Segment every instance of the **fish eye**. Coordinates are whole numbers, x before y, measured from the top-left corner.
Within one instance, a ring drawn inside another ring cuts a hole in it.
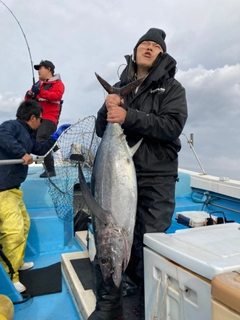
[[[106,258],[101,258],[100,260],[100,264],[103,265],[105,265],[108,261],[108,259]]]

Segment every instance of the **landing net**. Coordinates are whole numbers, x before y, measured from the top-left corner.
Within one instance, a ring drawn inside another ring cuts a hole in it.
[[[98,138],[95,132],[95,124],[96,118],[93,116],[89,116],[72,125],[62,133],[62,135],[57,139],[57,144],[49,151],[53,153],[56,176],[45,179],[47,185],[57,214],[59,218],[65,221],[72,221],[75,214],[86,206],[81,195],[81,187],[79,186],[78,171],[78,162],[81,158],[80,162],[86,181],[90,184],[92,169],[95,155],[100,142],[100,138]],[[46,172],[47,168],[44,165]]]

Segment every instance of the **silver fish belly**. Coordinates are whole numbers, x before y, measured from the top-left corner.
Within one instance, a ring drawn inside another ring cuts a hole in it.
[[[111,276],[116,286],[119,287],[122,279],[122,275],[126,268],[130,258],[136,214],[137,202],[137,185],[136,174],[131,151],[127,143],[126,138],[120,125],[116,123],[108,123],[107,127],[97,152],[93,173],[94,181],[94,197],[101,207],[106,210],[107,218],[99,220],[93,213],[93,223],[97,255],[103,276],[105,281]],[[102,222],[107,220],[107,224]]]

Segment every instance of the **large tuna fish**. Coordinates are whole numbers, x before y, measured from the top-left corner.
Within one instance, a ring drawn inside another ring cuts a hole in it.
[[[121,127],[118,123],[108,123],[102,139],[97,151],[93,172],[94,181],[93,186],[95,200],[92,198],[79,165],[79,175],[83,196],[93,215],[93,221],[94,233],[97,255],[103,276],[105,281],[111,276],[117,288],[119,287],[122,280],[122,275],[126,268],[130,258],[136,214],[137,202],[137,188],[136,173],[132,157],[142,141],[130,149],[127,143],[126,138]],[[100,82],[109,93],[116,93],[123,97],[139,85],[143,79],[140,79],[135,82],[120,89],[112,87],[97,75]]]

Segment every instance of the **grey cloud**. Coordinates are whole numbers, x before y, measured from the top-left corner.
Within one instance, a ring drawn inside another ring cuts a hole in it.
[[[56,72],[60,73],[66,87],[60,123],[68,123],[92,114],[96,115],[104,100],[106,94],[95,77],[94,72],[98,73],[111,84],[118,81],[117,68],[125,62],[124,55],[131,54],[138,39],[151,27],[163,28],[167,34],[166,40],[169,54],[177,60],[179,70],[176,76],[186,89],[189,108],[189,118],[184,131],[188,135],[193,131],[195,138],[195,147],[208,173],[233,177],[239,172],[238,165],[239,157],[239,93],[240,89],[239,78],[239,59],[240,53],[239,34],[240,20],[239,16],[240,8],[239,0],[220,1],[215,0],[207,1],[176,0],[168,1],[151,0],[151,4],[135,0],[122,0],[121,2],[114,0],[96,0],[81,2],[74,0],[69,1],[55,0],[48,2],[46,10],[40,1],[30,2],[26,0],[6,2],[20,22],[28,39],[34,64],[43,59],[52,60],[56,66]],[[25,42],[18,25],[6,8],[0,3],[0,59],[1,63],[0,84],[0,120],[14,118],[17,107],[32,84],[31,64]],[[180,153],[180,166],[191,169],[200,170],[186,140],[181,136],[183,147]],[[34,71],[36,79],[38,74]]]

